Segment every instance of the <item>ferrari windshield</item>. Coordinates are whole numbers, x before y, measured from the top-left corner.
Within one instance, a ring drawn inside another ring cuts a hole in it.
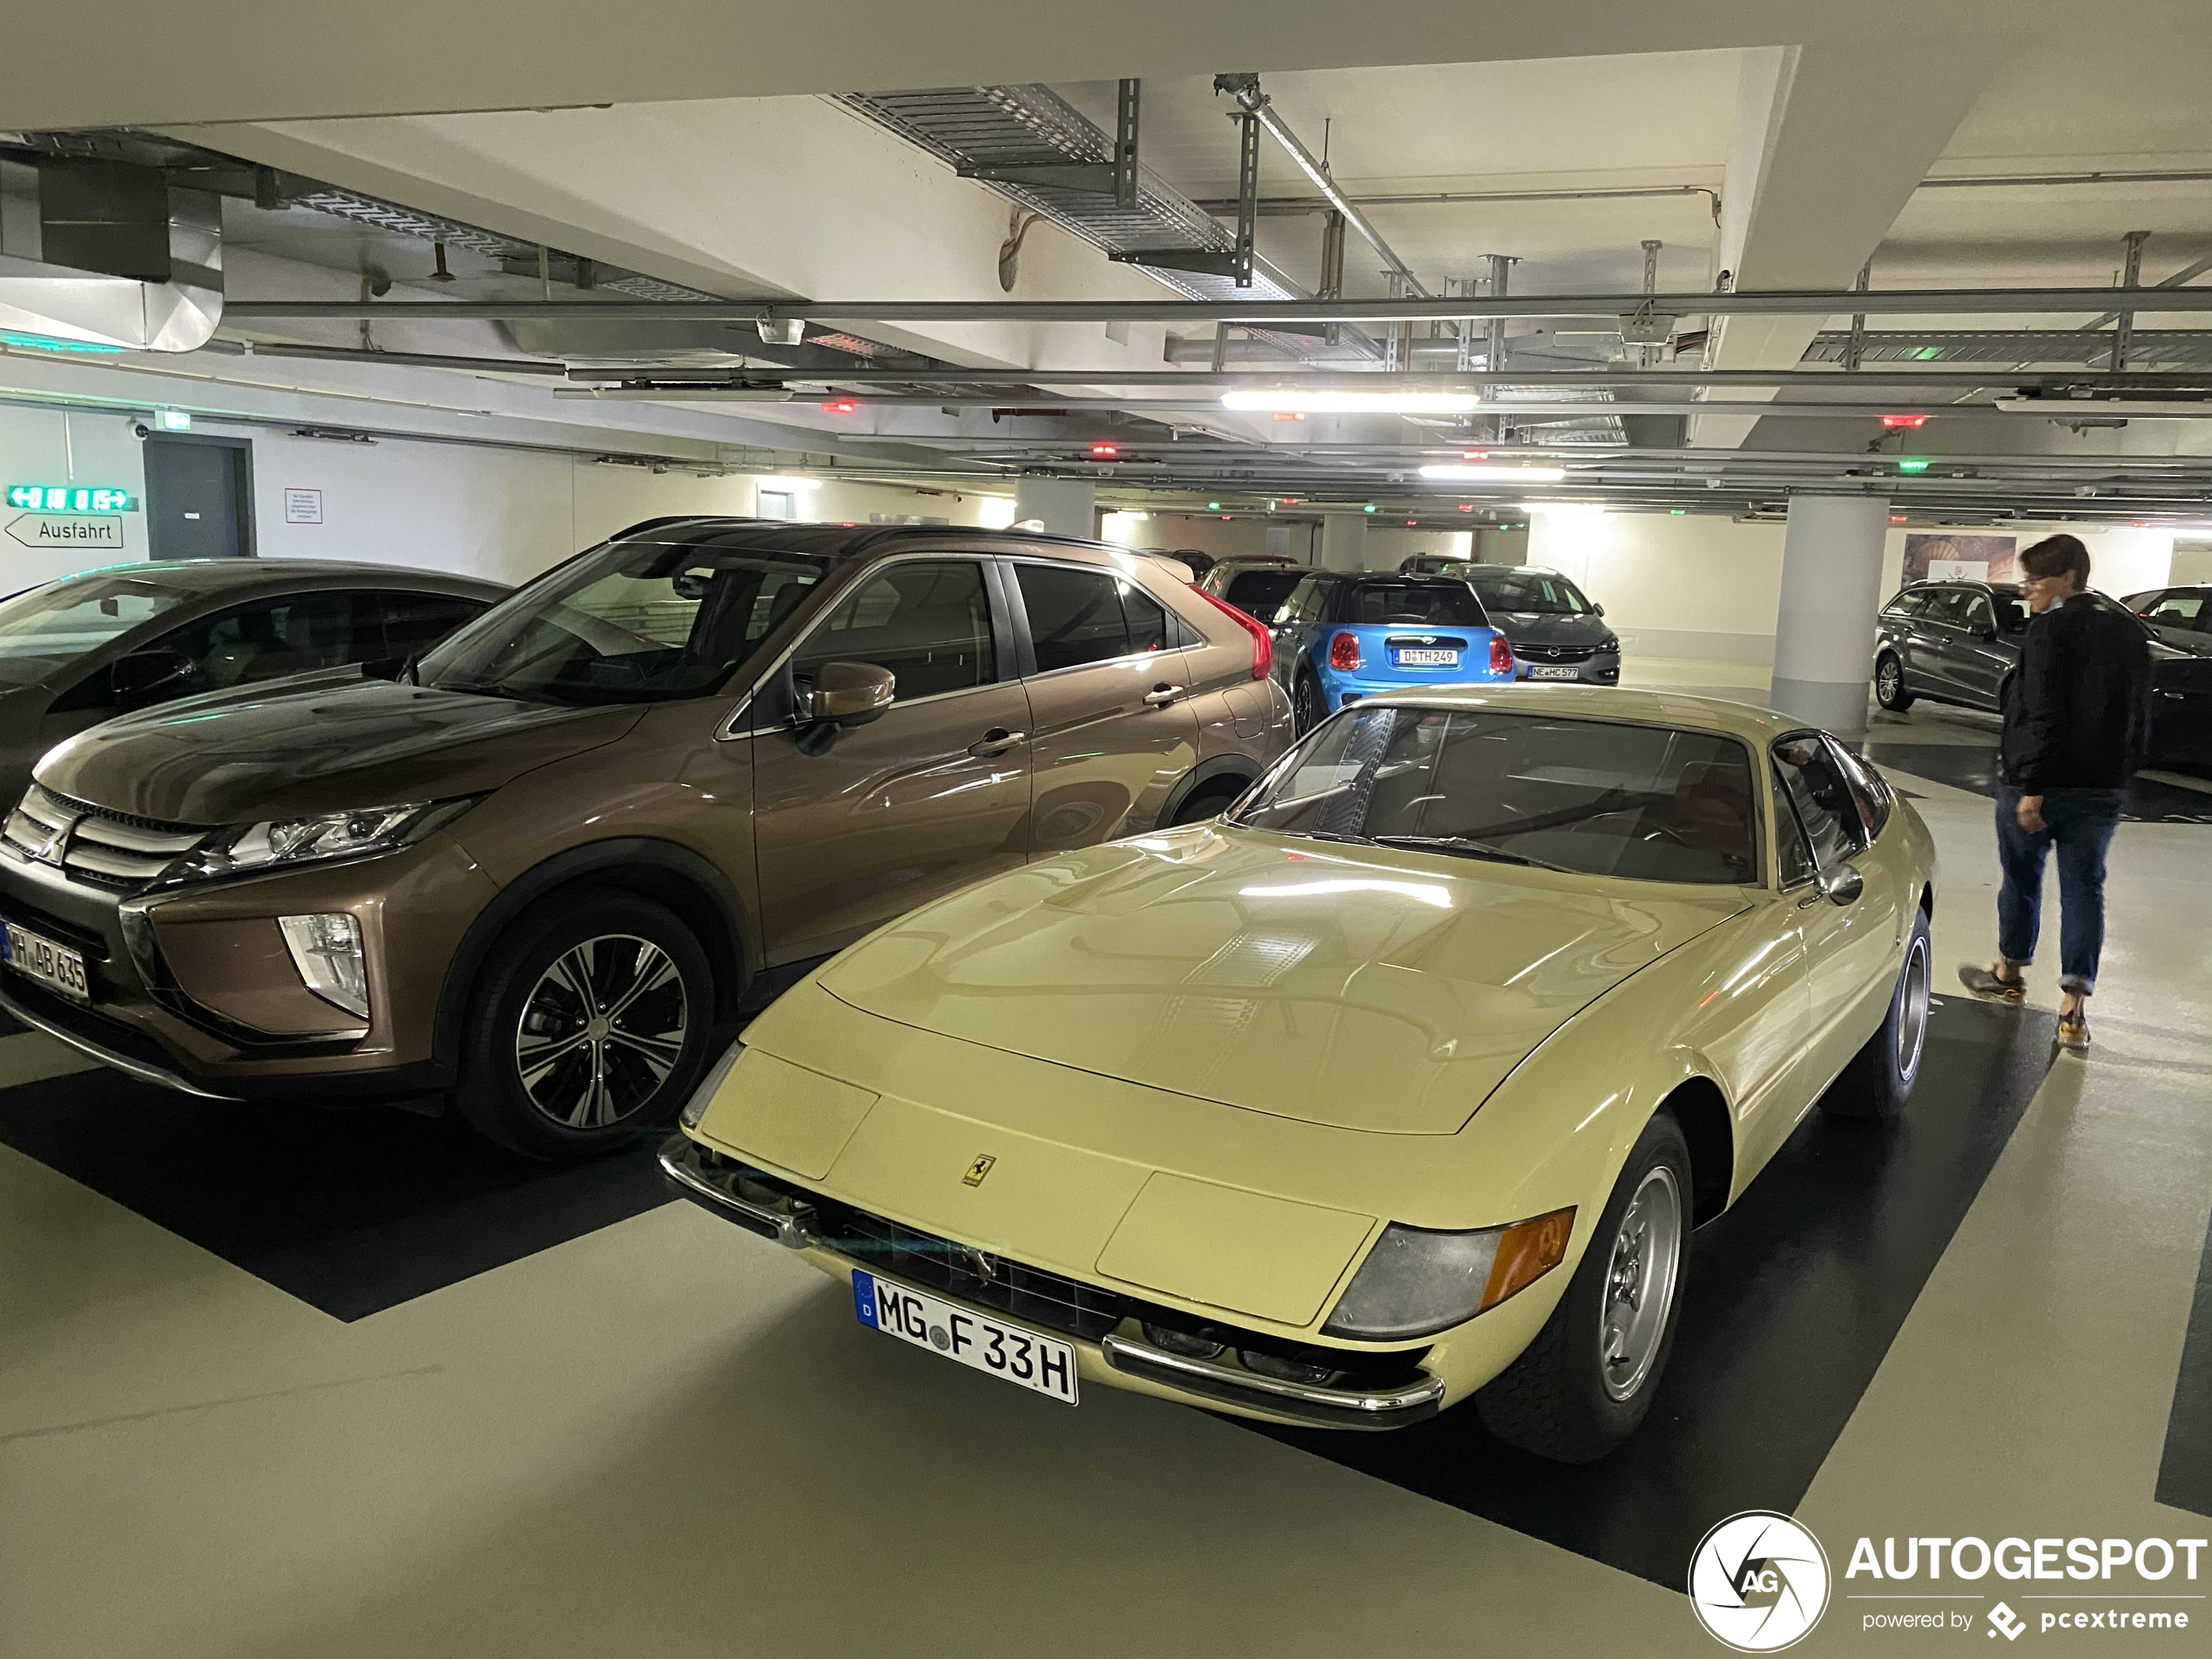
[[[128,631],[171,610],[191,597],[191,590],[112,571],[95,571],[26,590],[0,603],[0,683],[26,685],[105,644]]]
[[[1739,740],[1713,732],[1530,713],[1381,706],[1351,709],[1322,725],[1231,820],[1276,833],[1640,880],[1707,884],[1748,884],[1759,880],[1750,752]]]
[[[804,599],[829,568],[826,560],[803,554],[618,541],[585,556],[492,609],[424,658],[418,672],[421,685],[543,702],[584,705],[675,700],[717,692]]]

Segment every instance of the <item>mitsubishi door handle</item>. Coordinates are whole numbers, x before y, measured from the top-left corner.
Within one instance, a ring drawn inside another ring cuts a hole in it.
[[[968,748],[968,752],[974,758],[991,758],[1006,752],[1026,740],[1026,732],[995,727],[987,732],[981,739]]]
[[[1145,694],[1143,700],[1149,707],[1163,708],[1170,705],[1179,697],[1183,695],[1185,688],[1182,686],[1162,684]]]

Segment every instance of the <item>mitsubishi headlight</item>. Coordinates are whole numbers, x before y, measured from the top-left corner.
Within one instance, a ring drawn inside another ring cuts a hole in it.
[[[1563,1260],[1575,1211],[1570,1207],[1510,1225],[1470,1231],[1440,1231],[1392,1223],[1367,1257],[1323,1328],[1323,1335],[1366,1340],[1398,1340],[1428,1335],[1464,1322],[1522,1290]]]
[[[458,817],[481,796],[447,801],[393,805],[261,821],[217,833],[210,840],[171,867],[154,885],[165,887],[307,864],[389,853],[411,844]]]

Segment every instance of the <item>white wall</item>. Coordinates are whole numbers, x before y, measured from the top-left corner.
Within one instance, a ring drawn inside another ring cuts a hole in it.
[[[1472,557],[1473,532],[1404,529],[1402,523],[1393,526],[1372,523],[1366,532],[1365,568],[1372,571],[1395,572],[1405,559],[1417,553]]]

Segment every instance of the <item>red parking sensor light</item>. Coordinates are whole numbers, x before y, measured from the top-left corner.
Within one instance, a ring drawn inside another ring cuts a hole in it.
[[[1463,513],[1472,513],[1474,509],[1471,503],[1461,503],[1457,506],[1457,510]]]
[[[1275,411],[1271,416],[1275,421],[1303,421],[1307,418],[1304,411]]]
[[[1921,428],[1929,417],[1925,413],[1911,414],[1885,414],[1879,417],[1881,425],[1887,429],[1912,429]]]
[[[1119,446],[1110,442],[1093,442],[1089,448],[1089,453],[1094,459],[1112,459],[1119,455]]]
[[[853,401],[847,400],[832,400],[822,402],[820,406],[823,411],[834,414],[844,415],[854,413],[858,405]]]

